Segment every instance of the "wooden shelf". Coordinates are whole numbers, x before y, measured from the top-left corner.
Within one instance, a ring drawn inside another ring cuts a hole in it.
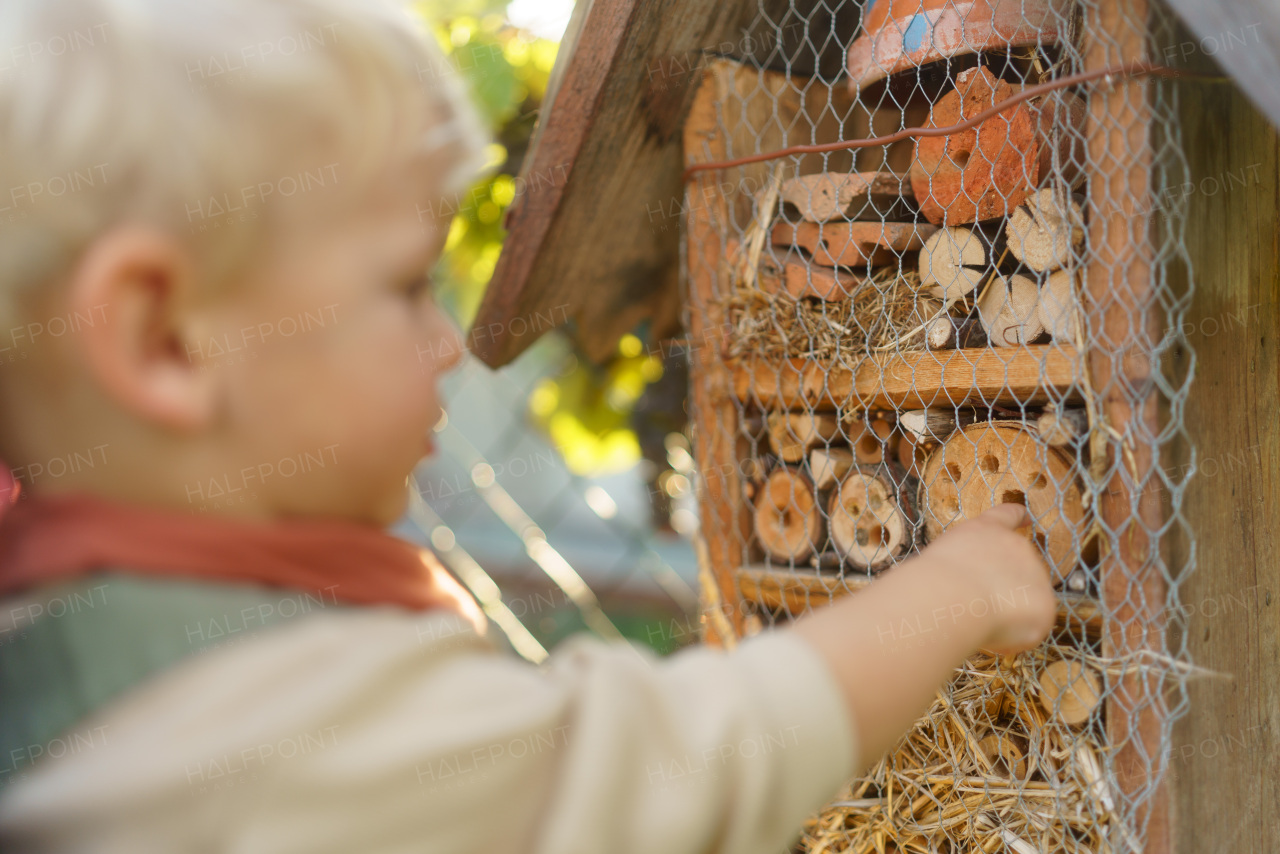
[[[871,578],[854,576],[842,578],[833,574],[804,570],[773,569],[765,567],[745,567],[738,570],[736,577],[738,588],[743,598],[771,609],[781,609],[796,615],[862,589],[871,583]],[[1090,638],[1100,638],[1102,625],[1102,612],[1098,601],[1092,597],[1066,592],[1059,592],[1058,626],[1078,631],[1082,630]]]
[[[1019,347],[914,352],[865,358],[852,369],[807,358],[792,358],[779,362],[760,359],[741,359],[731,363],[733,390],[738,400],[751,401],[767,408],[811,408],[824,411],[842,408],[921,408],[937,406],[1079,402],[1084,363],[1073,346],[1052,343]]]

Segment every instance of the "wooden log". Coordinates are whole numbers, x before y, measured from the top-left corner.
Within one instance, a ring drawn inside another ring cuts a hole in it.
[[[1080,175],[1082,136],[1078,131],[1084,115],[1084,101],[1069,93],[1058,97],[1051,95],[1018,104],[982,122],[978,127],[944,137],[917,137],[910,178],[923,215],[934,224],[957,225],[1006,216],[1023,202],[1052,170],[1073,184]],[[957,124],[1017,94],[1018,88],[993,76],[986,68],[976,67],[957,74],[956,88],[939,99],[932,109],[926,127],[943,127]]]
[[[826,172],[799,176],[784,182],[781,188],[782,199],[796,207],[803,219],[812,222],[845,221],[891,221],[913,218],[913,212],[904,199],[913,198],[910,183],[906,177],[888,171],[846,173]]]
[[[733,394],[740,400],[771,409],[787,408],[824,410],[877,408],[910,409],[944,405],[1034,404],[1055,401],[1079,402],[1084,367],[1074,347],[1055,344],[1013,348],[937,351],[879,355],[860,360],[852,369],[801,357],[778,360],[748,358],[731,362]]]
[[[1027,770],[1026,750],[1021,741],[1008,733],[990,733],[979,740],[978,745],[988,762],[998,769],[1006,771],[1009,776],[1015,779],[1026,778]]]
[[[835,486],[855,464],[853,452],[847,448],[833,447],[814,449],[809,456],[810,471],[815,487],[819,490],[824,490]]]
[[[899,263],[906,252],[918,250],[934,232],[934,226],[921,223],[874,222],[800,223],[777,222],[772,229],[771,240],[775,246],[797,246],[808,251],[816,263],[825,266],[865,267]]]
[[[872,416],[855,422],[852,439],[855,458],[859,464],[866,465],[878,464],[887,458],[892,458],[896,450],[894,446],[896,436],[892,422],[882,417]]]
[[[1076,284],[1076,275],[1073,271],[1061,270],[1051,274],[1041,289],[1037,307],[1037,318],[1042,327],[1057,341],[1075,343],[1081,327],[1081,309]]]
[[[775,294],[784,293],[796,299],[811,297],[830,302],[844,300],[865,282],[866,277],[814,264],[806,257],[799,257],[799,253],[794,253],[795,257],[782,262],[766,254],[761,260],[758,282],[762,290]]]
[[[956,432],[930,456],[921,481],[920,504],[926,542],[934,539],[951,525],[976,516],[999,503],[1019,503],[1027,507],[1033,523],[1020,531],[1040,548],[1057,582],[1061,582],[1082,559],[1081,547],[1088,525],[1071,458],[1057,449],[1043,445],[1034,433],[1018,424],[1007,422],[978,422]]]
[[[1007,243],[1009,250],[1017,260],[1036,272],[1045,273],[1067,267],[1084,239],[1084,220],[1080,204],[1072,198],[1065,188],[1060,185],[1039,190],[1032,195],[1010,215],[1006,228]]]
[[[1037,419],[1036,426],[1042,440],[1048,445],[1059,448],[1078,445],[1088,432],[1088,421],[1087,412],[1082,409],[1055,406],[1048,407]]]
[[[959,300],[976,288],[988,270],[988,248],[983,237],[973,229],[964,227],[946,227],[939,230],[926,240],[919,253],[918,268],[922,286],[944,300],[946,306]]]
[[[1039,288],[1035,281],[1024,276],[1016,274],[1007,277],[1001,274],[996,274],[977,304],[979,318],[989,341],[993,346],[1004,347],[1024,345],[1039,337],[1045,331],[1038,314]]]
[[[898,423],[905,433],[909,434],[918,441],[926,441],[941,442],[948,438],[955,429],[974,423],[977,416],[972,410],[943,407],[930,407],[932,408],[904,411],[899,416]]]
[[[919,440],[904,431],[900,433],[897,448],[897,460],[906,476],[919,480],[922,475],[928,456],[938,444],[932,440]]]
[[[755,504],[755,535],[761,546],[775,559],[797,563],[806,560],[820,544],[822,520],[812,482],[801,472],[792,468],[784,467],[775,470],[768,478]]]
[[[1059,659],[1048,664],[1039,678],[1039,698],[1045,711],[1056,716],[1069,726],[1079,727],[1088,721],[1101,700],[1102,692],[1099,678],[1092,669],[1080,662]]]
[[[942,314],[927,322],[924,334],[927,348],[931,350],[948,350],[986,347],[988,343],[987,334],[979,317],[969,316],[958,318],[949,314]]]
[[[901,505],[894,483],[876,466],[860,466],[851,470],[832,495],[828,507],[831,540],[837,551],[856,567],[869,570],[886,567],[911,544],[914,527],[912,508]]]
[[[807,412],[771,412],[767,418],[770,447],[785,463],[796,463],[802,461],[811,449],[828,441],[839,434],[840,426],[838,418],[830,414]]]

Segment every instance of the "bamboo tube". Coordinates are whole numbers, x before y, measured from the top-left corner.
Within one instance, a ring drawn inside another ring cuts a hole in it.
[[[935,231],[935,227],[924,223],[870,222],[792,223],[780,221],[772,228],[771,239],[774,246],[793,246],[802,248],[809,252],[816,264],[828,266],[864,267],[868,265],[884,265],[898,263],[906,252],[918,250]]]

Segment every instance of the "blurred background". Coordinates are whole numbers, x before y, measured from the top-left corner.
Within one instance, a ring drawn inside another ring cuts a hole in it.
[[[609,637],[623,636],[667,653],[696,639],[696,564],[692,542],[697,527],[685,409],[685,356],[648,350],[637,336],[626,336],[604,365],[588,363],[565,336],[552,331],[510,366],[495,372],[470,356],[444,384],[448,415],[437,428],[437,454],[416,471],[419,501],[401,533],[429,544],[473,591],[520,653],[536,660],[565,635],[585,630]],[[504,213],[525,186],[518,178],[573,5],[571,0],[422,0],[415,5],[467,87],[491,133],[490,171],[471,191],[444,203],[457,207],[444,256],[436,275],[440,301],[464,331],[471,325],[502,248]]]

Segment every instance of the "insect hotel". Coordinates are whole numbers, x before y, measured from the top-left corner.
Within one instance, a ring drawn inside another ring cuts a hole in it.
[[[1003,502],[1027,507],[1033,524],[1024,530],[1044,558],[1059,596],[1058,626],[1047,643],[1018,657],[979,653],[958,672],[901,743],[813,817],[800,843],[804,852],[1167,852],[1217,850],[1233,834],[1240,849],[1268,822],[1270,796],[1249,790],[1247,767],[1273,796],[1277,747],[1246,727],[1280,724],[1273,678],[1249,698],[1220,689],[1220,672],[1280,654],[1270,590],[1247,569],[1275,558],[1266,542],[1240,544],[1239,531],[1275,530],[1275,510],[1232,498],[1241,481],[1275,468],[1276,133],[1206,59],[1181,46],[1194,37],[1147,0],[868,0],[832,4],[688,3],[663,15],[633,2],[607,13],[581,2],[555,100],[526,170],[571,163],[569,182],[516,201],[510,236],[478,323],[503,320],[557,302],[571,304],[584,350],[602,356],[620,335],[648,316],[656,338],[674,334],[678,314],[689,356],[689,406],[699,477],[705,642],[731,647],[741,638],[853,594],[954,525]],[[1179,746],[1239,739],[1237,765],[1199,763]],[[945,643],[946,624],[887,628],[889,644]],[[479,354],[491,365],[511,360],[527,344],[497,335]],[[1234,620],[1211,621],[1203,604],[1237,596],[1247,636]],[[1235,126],[1239,143],[1219,144],[1212,127]],[[1193,478],[1201,459],[1225,476]]]

